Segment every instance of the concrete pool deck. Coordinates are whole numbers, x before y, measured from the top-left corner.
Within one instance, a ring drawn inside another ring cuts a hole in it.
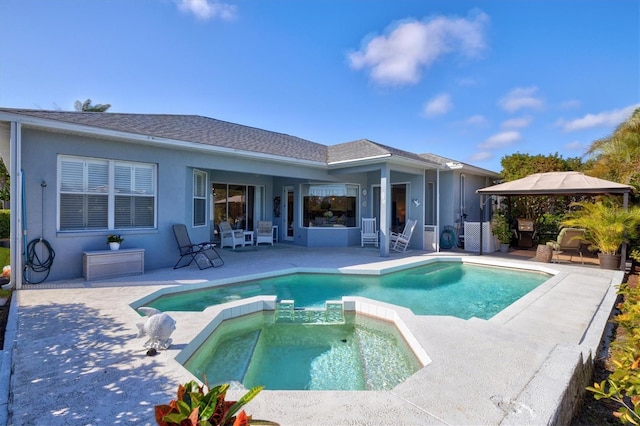
[[[400,315],[433,362],[390,391],[262,391],[246,408],[248,415],[284,425],[360,424],[375,425],[400,424],[412,425],[523,424],[565,424],[572,415],[567,408],[582,388],[581,375],[589,374],[587,360],[594,358],[616,297],[616,285],[623,280],[623,272],[602,270],[593,265],[541,263],[496,253],[482,256],[448,252],[439,255],[503,266],[517,265],[556,272],[554,277],[490,320],[463,320],[451,317],[415,316],[400,311]],[[0,371],[0,391],[5,393],[4,421],[11,425],[154,424],[153,407],[174,398],[178,384],[194,379],[174,358],[211,320],[210,309],[200,313],[170,312],[177,323],[171,348],[152,357],[145,356],[144,338],[136,338],[139,315],[128,305],[162,288],[286,270],[335,269],[354,271],[375,271],[433,258],[437,254],[414,251],[382,258],[376,248],[310,249],[279,244],[275,249],[267,246],[244,251],[221,250],[225,266],[201,271],[194,265],[186,268],[148,271],[144,275],[97,281],[74,280],[47,282],[14,292]],[[237,399],[244,391],[230,391],[227,399]]]

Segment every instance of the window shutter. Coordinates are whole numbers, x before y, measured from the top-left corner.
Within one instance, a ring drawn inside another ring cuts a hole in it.
[[[198,170],[194,170],[193,175],[193,225],[198,226],[205,225],[206,221],[206,173]]]
[[[156,169],[154,165],[85,158],[60,156],[60,183],[59,204],[60,230],[143,228],[155,228],[155,189]],[[110,223],[110,213],[112,217],[113,223]],[[111,188],[110,181],[114,182]]]

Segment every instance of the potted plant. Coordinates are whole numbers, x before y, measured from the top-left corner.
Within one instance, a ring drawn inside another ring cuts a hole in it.
[[[251,424],[251,416],[247,416],[244,410],[238,412],[241,407],[253,399],[264,387],[260,386],[251,389],[237,401],[224,401],[229,384],[223,384],[210,388],[206,385],[200,385],[195,381],[191,381],[183,385],[179,385],[176,399],[171,401],[168,405],[155,405],[155,418],[158,425],[163,426],[183,425],[244,426]],[[266,424],[275,424],[270,421]]]
[[[120,236],[122,235],[111,234],[107,236],[107,243],[110,247],[111,250],[119,250],[120,246],[120,245],[124,240],[125,239]]]
[[[491,222],[491,227],[493,235],[497,238],[500,243],[500,252],[507,252],[512,238],[512,232],[508,221],[505,215],[501,213],[497,213],[493,215]]]
[[[620,262],[620,256],[619,251],[623,243],[627,243],[637,235],[637,228],[640,223],[640,209],[634,206],[627,209],[608,203],[600,201],[594,203],[586,202],[580,202],[572,203],[572,206],[578,206],[578,210],[568,213],[562,223],[566,227],[586,228],[586,237],[591,243],[590,250],[597,250],[601,269],[618,269]]]

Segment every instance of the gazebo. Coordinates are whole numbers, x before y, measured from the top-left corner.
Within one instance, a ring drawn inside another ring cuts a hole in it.
[[[481,211],[481,222],[484,218],[485,195],[514,196],[550,196],[573,195],[592,195],[596,194],[609,195],[623,195],[623,205],[626,210],[628,206],[628,195],[633,190],[632,186],[584,175],[580,172],[571,171],[567,172],[549,172],[533,174],[520,179],[480,189],[476,191],[480,195]],[[480,254],[482,254],[482,223],[480,229]],[[622,251],[623,259],[626,254],[626,246],[623,246]]]

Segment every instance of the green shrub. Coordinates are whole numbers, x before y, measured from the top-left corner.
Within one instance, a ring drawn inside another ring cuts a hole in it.
[[[0,209],[0,239],[10,238],[10,210],[6,209]]]
[[[617,306],[621,312],[613,319],[618,325],[617,339],[610,345],[612,362],[615,367],[614,371],[610,374],[607,380],[597,383],[586,389],[594,393],[595,400],[603,398],[616,402],[620,407],[612,414],[623,423],[628,423],[636,425],[640,424],[640,286],[633,288],[624,283],[619,290],[625,300]]]
[[[0,247],[0,272],[4,266],[9,265],[10,265],[10,248]]]

